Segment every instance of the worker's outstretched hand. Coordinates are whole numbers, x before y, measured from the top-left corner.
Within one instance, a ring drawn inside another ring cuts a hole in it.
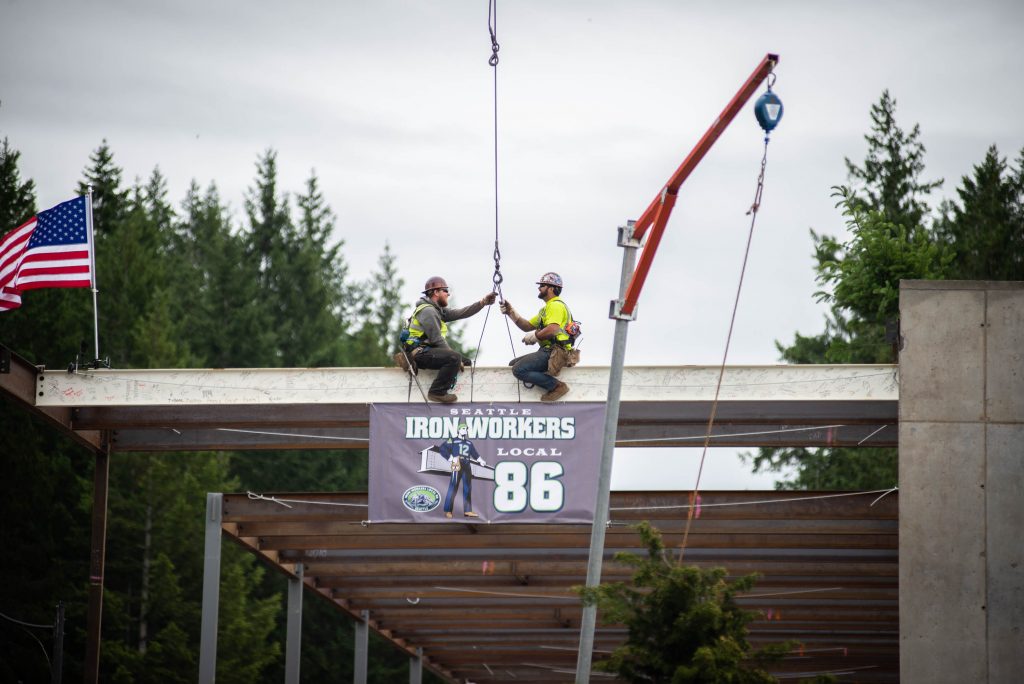
[[[500,305],[500,311],[507,316],[515,317],[516,313],[509,301],[506,298]]]
[[[494,303],[496,299],[497,295],[495,292],[490,292],[481,299],[481,303],[485,305],[490,305]]]

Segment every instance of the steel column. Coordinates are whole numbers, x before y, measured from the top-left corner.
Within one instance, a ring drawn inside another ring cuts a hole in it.
[[[51,684],[61,684],[63,677],[63,648],[65,617],[65,607],[63,602],[58,602],[56,609],[56,613],[53,631],[53,647],[51,659]]]
[[[94,478],[89,589],[87,625],[87,641],[84,674],[84,681],[91,684],[99,682],[99,669],[104,581],[108,486],[109,482],[109,466],[110,446],[109,439],[105,434],[103,448],[96,453],[94,469]]]
[[[361,619],[356,621],[355,630],[354,671],[354,684],[367,684],[367,674],[369,630],[369,611],[363,610],[361,613]]]
[[[608,397],[598,487],[588,560],[586,587],[597,587],[600,583],[606,528],[608,522],[611,472],[618,420],[625,351],[629,321],[633,319],[635,315],[622,313],[624,297],[634,270],[639,243],[633,236],[634,222],[628,222],[626,226],[619,229],[619,245],[624,249],[620,280],[619,299],[611,303],[610,317],[616,319],[613,343],[613,352],[609,375]],[[577,684],[589,684],[597,609],[594,605],[586,605],[582,612],[576,678]]]
[[[285,684],[299,684],[300,679],[302,613],[303,589],[303,563],[298,563],[295,567],[295,578],[289,577],[288,584],[287,628],[286,645]]]
[[[223,493],[208,493],[205,520],[205,540],[201,627],[200,660],[198,681],[202,684],[211,684],[215,681],[216,669],[217,636],[221,553],[221,530]]]
[[[422,659],[423,649],[419,647],[415,649],[415,655],[410,657],[410,669],[409,684],[422,684]]]

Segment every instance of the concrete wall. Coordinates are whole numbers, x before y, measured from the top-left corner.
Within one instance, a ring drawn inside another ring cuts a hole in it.
[[[900,681],[911,683],[1020,682],[1024,676],[1024,282],[907,281],[901,282],[901,315],[899,471],[900,503]]]

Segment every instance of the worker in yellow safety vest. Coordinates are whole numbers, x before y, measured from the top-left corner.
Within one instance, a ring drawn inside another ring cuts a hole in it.
[[[555,377],[562,367],[574,365],[578,360],[578,351],[574,351],[574,344],[579,332],[579,323],[574,321],[567,305],[560,297],[563,285],[562,279],[557,273],[547,272],[537,281],[538,297],[544,301],[544,305],[535,317],[527,319],[517,313],[506,299],[501,305],[501,311],[507,316],[523,331],[529,332],[522,340],[525,345],[540,344],[540,349],[536,352],[521,357],[514,363],[513,374],[519,380],[542,388],[546,391],[541,397],[541,401],[548,402],[556,401],[569,391],[569,386]]]
[[[428,400],[443,403],[457,402],[457,395],[451,392],[462,365],[471,365],[472,361],[450,347],[446,339],[448,331],[447,322],[467,318],[479,312],[483,307],[494,303],[497,295],[492,291],[479,300],[465,307],[456,309],[448,308],[450,289],[444,278],[435,275],[426,281],[423,292],[400,337],[400,351],[393,356],[396,363],[407,370],[414,372],[418,368],[437,369],[438,373],[427,393]]]

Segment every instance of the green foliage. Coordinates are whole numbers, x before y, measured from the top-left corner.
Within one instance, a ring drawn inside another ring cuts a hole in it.
[[[788,346],[775,343],[783,360],[789,363],[896,363],[896,341],[887,339],[886,326],[894,327],[899,315],[899,282],[904,279],[1024,279],[1024,151],[1015,169],[1008,168],[993,145],[970,178],[965,176],[957,192],[961,204],[946,202],[935,220],[925,199],[943,182],[922,180],[925,151],[917,124],[907,133],[896,124],[895,101],[886,90],[871,110],[871,131],[866,137],[868,149],[863,166],[846,160],[851,186],[834,188],[837,205],[845,219],[850,237],[846,242],[811,231],[819,289],[815,299],[830,305],[823,333],[811,336],[796,335]],[[854,490],[889,488],[897,483],[896,449],[844,448],[816,449],[789,448],[775,449],[761,448],[756,455],[745,455],[757,471],[788,473],[791,478],[776,485],[781,488],[847,489]]]
[[[878,326],[899,313],[899,280],[904,279],[942,279],[947,273],[953,254],[924,230],[911,230],[901,224],[893,223],[883,211],[863,209],[849,188],[838,187],[832,196],[840,198],[836,206],[841,209],[853,239],[841,245],[830,238],[824,239],[837,257],[820,263],[818,281],[831,289],[817,292],[818,301],[824,301],[850,315],[853,319]]]
[[[878,103],[870,108],[871,130],[865,137],[869,147],[863,166],[858,166],[846,158],[845,162],[850,180],[858,185],[856,192],[850,194],[851,205],[862,212],[875,211],[882,213],[892,224],[902,226],[912,232],[921,227],[929,210],[924,198],[942,184],[943,180],[923,181],[925,147],[920,141],[920,128],[916,123],[909,133],[899,127],[895,118],[896,102],[885,89]]]
[[[25,222],[36,213],[35,204],[35,193],[34,182],[30,180],[22,182],[18,168],[19,152],[11,147],[6,136],[0,145],[0,234],[3,234]]]
[[[663,684],[749,684],[775,682],[775,678],[751,663],[765,663],[779,658],[793,646],[787,643],[754,652],[747,639],[747,625],[756,618],[756,613],[742,609],[736,602],[736,593],[752,589],[758,576],[751,575],[729,582],[724,568],[703,569],[674,562],[668,557],[660,533],[645,521],[636,527],[648,552],[646,558],[623,552],[616,554],[615,559],[634,568],[632,581],[603,584],[596,587],[575,587],[587,605],[597,605],[605,624],[624,624],[629,629],[626,643],[614,650],[608,659],[597,664],[595,669],[613,673],[628,682]]]
[[[79,183],[77,193],[84,195],[92,188],[92,200],[94,227],[98,244],[101,237],[114,234],[120,226],[129,206],[129,190],[122,187],[123,170],[114,163],[112,150],[105,139],[90,157],[91,166],[86,170],[84,180]]]
[[[336,223],[313,174],[295,201],[299,216],[293,221],[288,196],[278,191],[276,155],[270,150],[258,159],[256,180],[246,202],[246,227],[235,226],[213,183],[204,192],[193,182],[177,212],[167,199],[166,181],[157,167],[146,181],[127,188],[106,140],[91,156],[81,186],[93,185],[96,222],[101,350],[117,368],[377,365],[395,319],[402,280],[387,246],[369,286],[351,282],[340,241],[332,241]],[[245,490],[365,490],[366,450],[239,454],[115,454],[111,456],[101,680],[115,682],[194,682],[198,664],[205,502],[206,492]],[[0,604],[6,613],[34,623],[49,623],[57,600],[67,603],[65,679],[80,679],[84,656],[93,456],[3,400],[0,468],[0,543],[19,552],[19,562],[0,567]],[[222,560],[218,681],[279,682],[282,668],[284,579],[277,573],[266,573],[252,555],[226,543]],[[87,360],[92,358],[92,302],[88,290],[47,289],[29,292],[21,309],[3,313],[2,343],[34,362],[64,369],[85,340]],[[315,680],[339,679],[351,661],[351,622],[318,600],[305,619],[305,633],[332,636],[305,640],[303,672]],[[39,644],[26,633],[0,624],[0,681],[45,681],[49,675]],[[18,153],[5,140],[0,148],[0,215],[9,230],[36,212],[33,184],[18,177]],[[403,679],[409,663],[395,649],[381,647],[369,667],[375,682]],[[370,297],[357,299],[369,287]]]
[[[245,236],[233,232],[227,207],[223,205],[215,185],[211,184],[203,194],[193,180],[182,206],[183,217],[173,227],[169,268],[176,274],[170,284],[174,318],[180,321],[182,337],[188,341],[204,367],[272,367],[275,356],[273,346],[275,336],[269,311],[263,299],[258,278],[258,263],[248,250]]]
[[[938,236],[955,250],[956,256],[952,266],[953,277],[961,279],[1010,280],[1024,280],[1024,149],[1020,153],[1015,168],[1009,168],[993,144],[988,150],[982,162],[973,168],[973,176],[964,176],[957,191],[960,202],[947,205],[937,225]]]

